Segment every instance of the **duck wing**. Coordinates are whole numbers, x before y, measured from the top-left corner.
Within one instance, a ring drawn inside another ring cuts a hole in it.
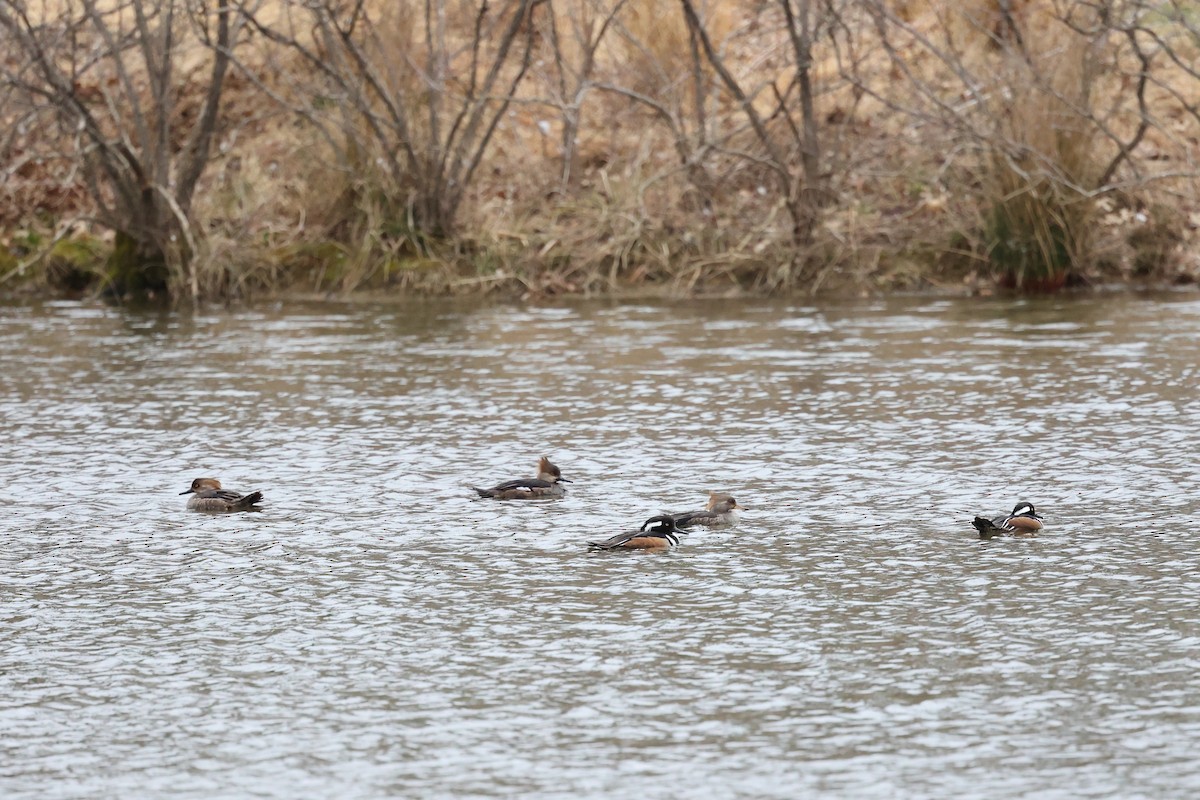
[[[223,500],[231,502],[236,502],[242,499],[243,496],[236,492],[230,490],[218,489],[209,489],[195,492],[196,497],[206,499],[210,498]]]
[[[536,478],[518,479],[505,482],[492,487],[489,491],[500,492],[509,490],[526,488],[530,489],[537,488],[549,488],[554,485],[552,482]]]
[[[587,542],[589,549],[602,550],[614,549],[623,545],[636,537],[650,535],[642,531],[631,531],[618,534],[599,542]]]
[[[715,512],[703,510],[670,515],[673,517],[675,526],[679,528],[685,528],[695,524],[704,524],[704,521],[714,519],[720,516]]]

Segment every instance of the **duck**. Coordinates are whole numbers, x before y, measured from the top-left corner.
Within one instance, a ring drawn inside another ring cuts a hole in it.
[[[1031,536],[1037,531],[1043,528],[1042,516],[1036,513],[1035,505],[1026,501],[1021,501],[1014,508],[1010,515],[992,519],[976,516],[972,523],[982,539],[989,539],[997,535],[1008,534],[1019,536]]]
[[[679,543],[678,535],[685,532],[677,530],[674,516],[667,514],[652,517],[646,520],[639,529],[618,534],[603,541],[587,543],[588,549],[596,551],[635,550],[640,551],[660,551],[667,550]]]
[[[684,529],[695,526],[716,527],[723,527],[736,524],[740,518],[740,512],[746,508],[739,505],[731,494],[709,491],[709,498],[705,510],[671,514],[677,528]]]
[[[222,489],[220,481],[213,478],[195,478],[189,489],[180,493],[181,495],[192,494],[187,503],[187,510],[206,512],[215,512],[260,511],[257,505],[263,498],[262,492],[256,491],[246,495],[242,495],[232,491]]]
[[[562,477],[561,470],[543,455],[539,460],[537,477],[530,479],[519,479],[507,481],[490,488],[484,489],[473,487],[481,498],[490,498],[506,500],[556,499],[564,497],[567,488],[561,484],[572,482]]]

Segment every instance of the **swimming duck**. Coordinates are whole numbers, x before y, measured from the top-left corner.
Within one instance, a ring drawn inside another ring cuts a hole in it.
[[[676,527],[683,529],[695,526],[720,527],[736,524],[740,517],[740,511],[744,509],[731,494],[710,491],[707,505],[705,510],[672,514]]]
[[[670,515],[659,515],[646,520],[639,529],[622,533],[600,542],[588,542],[588,549],[605,551],[622,550],[665,550],[679,543],[678,534],[682,532],[677,530],[674,517]]]
[[[191,488],[179,494],[193,494],[186,505],[188,510],[207,512],[261,511],[256,505],[264,498],[259,490],[246,495],[222,489],[219,480],[211,478],[198,478],[192,481]]]
[[[1006,533],[1018,536],[1030,536],[1043,528],[1042,517],[1036,513],[1034,505],[1028,502],[1022,501],[1015,506],[1011,514],[1006,517],[998,517],[991,520],[977,516],[973,520],[972,524],[980,534],[980,538],[989,539],[997,535]]]
[[[537,477],[532,479],[520,479],[508,481],[487,489],[474,488],[480,497],[506,500],[521,499],[556,499],[565,496],[566,488],[561,484],[570,482],[562,477],[560,469],[544,456],[539,460]]]

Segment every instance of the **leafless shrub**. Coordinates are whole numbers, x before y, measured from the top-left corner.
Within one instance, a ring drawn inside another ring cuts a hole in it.
[[[769,0],[741,4],[712,0],[279,0],[211,7],[194,0],[60,0],[0,0],[0,171],[0,227],[12,227],[36,204],[61,238],[75,221],[99,221],[116,231],[117,261],[142,263],[143,286],[204,295],[277,282],[340,290],[383,283],[412,289],[513,287],[527,292],[606,291],[643,281],[683,288],[808,289],[997,276],[1017,286],[1052,288],[1072,273],[1169,274],[1172,261],[1186,261],[1200,221],[1199,17],[1193,3],[1165,0]],[[220,170],[205,170],[215,136],[221,136]],[[32,262],[23,255],[15,268],[0,262],[0,283]],[[279,114],[269,126],[248,119],[268,106]]]
[[[899,80],[881,85],[877,67],[847,73],[857,87],[907,121],[908,131],[919,132],[927,154],[943,153],[935,171],[938,191],[957,193],[965,247],[1017,286],[1052,287],[1105,254],[1104,198],[1146,204],[1156,191],[1186,191],[1194,198],[1195,153],[1179,132],[1196,129],[1197,110],[1180,88],[1196,82],[1194,21],[1178,3],[1049,1],[1039,2],[928,3],[924,10],[901,15],[885,2],[860,3],[873,22],[873,38]],[[1152,143],[1173,153],[1162,168],[1141,155]]]
[[[275,97],[321,131],[346,175],[350,202],[356,209],[371,204],[398,229],[419,237],[452,235],[465,193],[472,184],[492,138],[528,68],[534,44],[533,10],[545,0],[510,0],[498,3],[401,2],[386,4],[324,0],[305,2],[285,0],[281,12],[269,18],[245,8],[243,12],[255,29],[283,48],[281,57],[297,59],[303,71],[288,78],[287,67],[273,66],[280,85],[261,84]]]
[[[110,274],[114,289],[123,293],[200,292],[189,266],[200,244],[191,217],[192,200],[208,161],[220,119],[221,101],[230,54],[239,38],[239,24],[226,5],[212,9],[198,0],[144,0],[33,2],[26,0],[0,0],[0,28],[9,47],[0,79],[25,117],[22,157],[49,166],[52,177],[68,187],[77,183],[86,189],[91,219],[116,234]],[[209,47],[191,47],[198,39]]]

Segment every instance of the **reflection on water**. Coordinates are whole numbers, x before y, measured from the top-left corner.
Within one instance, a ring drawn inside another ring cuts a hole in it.
[[[1184,797],[1200,791],[1191,745],[1200,735],[1195,675],[1200,664],[1200,567],[1197,562],[1200,301],[1193,295],[1032,300],[910,299],[812,306],[767,301],[483,308],[426,302],[401,305],[299,305],[192,314],[140,313],[63,302],[0,308],[0,405],[6,435],[0,467],[0,790],[4,797],[924,797]],[[583,545],[663,511],[700,507],[708,489],[730,489],[749,510],[736,530],[695,532],[666,556],[587,554]],[[575,481],[565,501],[519,505],[477,500],[469,487],[529,475],[546,453]],[[241,491],[264,490],[268,508],[258,515],[187,515],[179,491],[208,474]],[[977,540],[969,519],[1006,512],[1021,498],[1036,502],[1049,527],[1036,540]]]

